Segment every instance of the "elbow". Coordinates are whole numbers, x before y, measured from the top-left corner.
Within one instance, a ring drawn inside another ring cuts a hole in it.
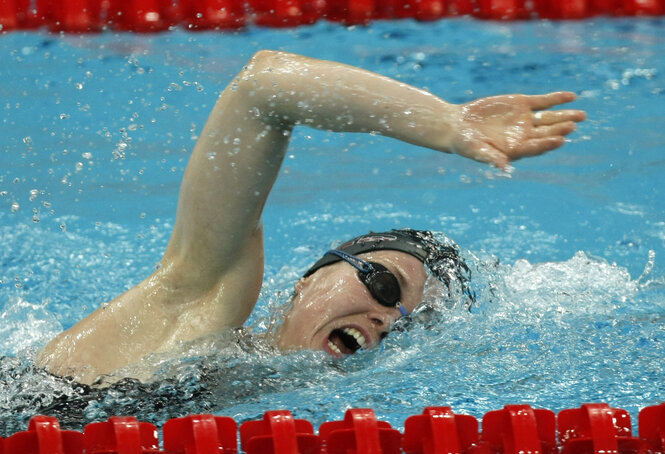
[[[266,89],[265,75],[271,73],[279,60],[277,56],[280,52],[268,50],[260,50],[254,54],[236,77],[234,85],[234,91],[245,91],[242,96],[247,96],[248,93],[254,93],[258,89]]]
[[[262,118],[263,122],[277,125],[281,128],[286,128],[292,126],[284,114],[284,105],[288,103],[282,97],[284,90],[293,86],[293,67],[298,61],[298,56],[280,51],[260,50],[253,55],[236,79],[233,88],[236,97],[249,108],[263,113]]]
[[[283,53],[278,51],[272,50],[268,50],[265,49],[255,52],[249,61],[248,66],[253,66],[258,65],[265,64],[270,61],[275,59],[276,56]]]
[[[283,64],[284,56],[289,55],[282,52],[270,50],[259,50],[252,56],[243,70],[243,73],[256,77],[272,69],[280,67]]]

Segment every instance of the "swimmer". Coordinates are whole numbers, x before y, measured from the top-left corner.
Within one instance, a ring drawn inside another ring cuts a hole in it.
[[[293,128],[299,125],[331,131],[375,133],[445,153],[454,153],[504,169],[513,161],[562,147],[565,136],[575,130],[575,123],[584,120],[585,112],[571,109],[553,110],[549,108],[575,100],[573,92],[556,92],[539,95],[507,95],[483,98],[461,105],[451,104],[432,94],[387,77],[342,64],[274,51],[258,51],[220,96],[192,153],[181,187],[175,225],[166,250],[155,272],[130,290],[107,303],[49,342],[37,356],[37,364],[54,374],[71,377],[82,383],[92,383],[97,377],[138,362],[151,352],[169,352],[183,343],[230,328],[241,327],[254,308],[262,284],[264,263],[262,212],[285,155]],[[378,345],[397,319],[412,312],[421,303],[426,279],[436,254],[452,267],[461,266],[453,248],[439,248],[427,232],[404,230],[359,237],[326,254],[296,284],[292,303],[272,341],[279,350],[314,349],[339,357]],[[450,271],[438,269],[443,279]]]

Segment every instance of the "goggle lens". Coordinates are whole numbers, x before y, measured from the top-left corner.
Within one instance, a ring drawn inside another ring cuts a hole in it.
[[[372,266],[373,270],[368,272],[360,271],[358,273],[360,279],[365,285],[376,300],[382,305],[388,307],[393,307],[397,306],[401,298],[401,290],[397,279],[392,272],[379,263],[373,262],[369,262]]]

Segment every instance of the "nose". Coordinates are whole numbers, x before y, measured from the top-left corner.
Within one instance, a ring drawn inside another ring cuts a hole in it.
[[[378,313],[380,312],[375,312],[368,315],[369,318],[373,326],[379,329],[383,329],[387,330],[395,319],[388,314]]]
[[[380,314],[373,314],[368,317],[370,321],[376,332],[378,342],[381,342],[388,334],[388,332],[393,321],[393,318],[388,315]]]
[[[375,317],[371,317],[370,320],[374,326],[381,328],[382,327],[386,324],[385,323],[382,319]]]

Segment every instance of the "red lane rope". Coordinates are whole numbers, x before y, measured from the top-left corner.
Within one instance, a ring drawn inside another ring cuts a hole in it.
[[[537,18],[556,19],[584,19],[599,15],[614,16],[665,15],[665,0],[0,0],[0,30],[29,29],[46,27],[54,31],[77,32],[92,32],[108,29],[141,32],[156,32],[179,26],[189,30],[235,30],[251,24],[269,27],[290,27],[311,24],[323,19],[346,24],[364,24],[377,19],[389,19],[410,18],[426,21],[452,16],[469,15],[483,19],[508,20]]]
[[[241,451],[247,454],[522,454],[665,454],[665,403],[642,409],[639,414],[639,435],[632,436],[630,415],[626,410],[614,408],[605,403],[583,404],[579,409],[565,409],[556,414],[548,409],[534,409],[528,405],[507,405],[501,410],[491,411],[482,416],[482,432],[476,417],[456,414],[450,407],[427,407],[422,414],[406,418],[403,433],[391,427],[389,423],[378,420],[372,409],[349,409],[342,421],[324,422],[316,435],[311,422],[294,418],[290,411],[266,411],[262,420],[245,422],[238,427],[236,421],[229,417],[206,415],[192,415],[168,420],[162,428],[163,442],[160,446],[158,429],[155,425],[128,417],[111,417],[107,421],[88,424],[82,432],[61,429],[56,418],[38,415],[31,419],[28,430],[0,440],[0,454],[237,454],[239,437]]]

